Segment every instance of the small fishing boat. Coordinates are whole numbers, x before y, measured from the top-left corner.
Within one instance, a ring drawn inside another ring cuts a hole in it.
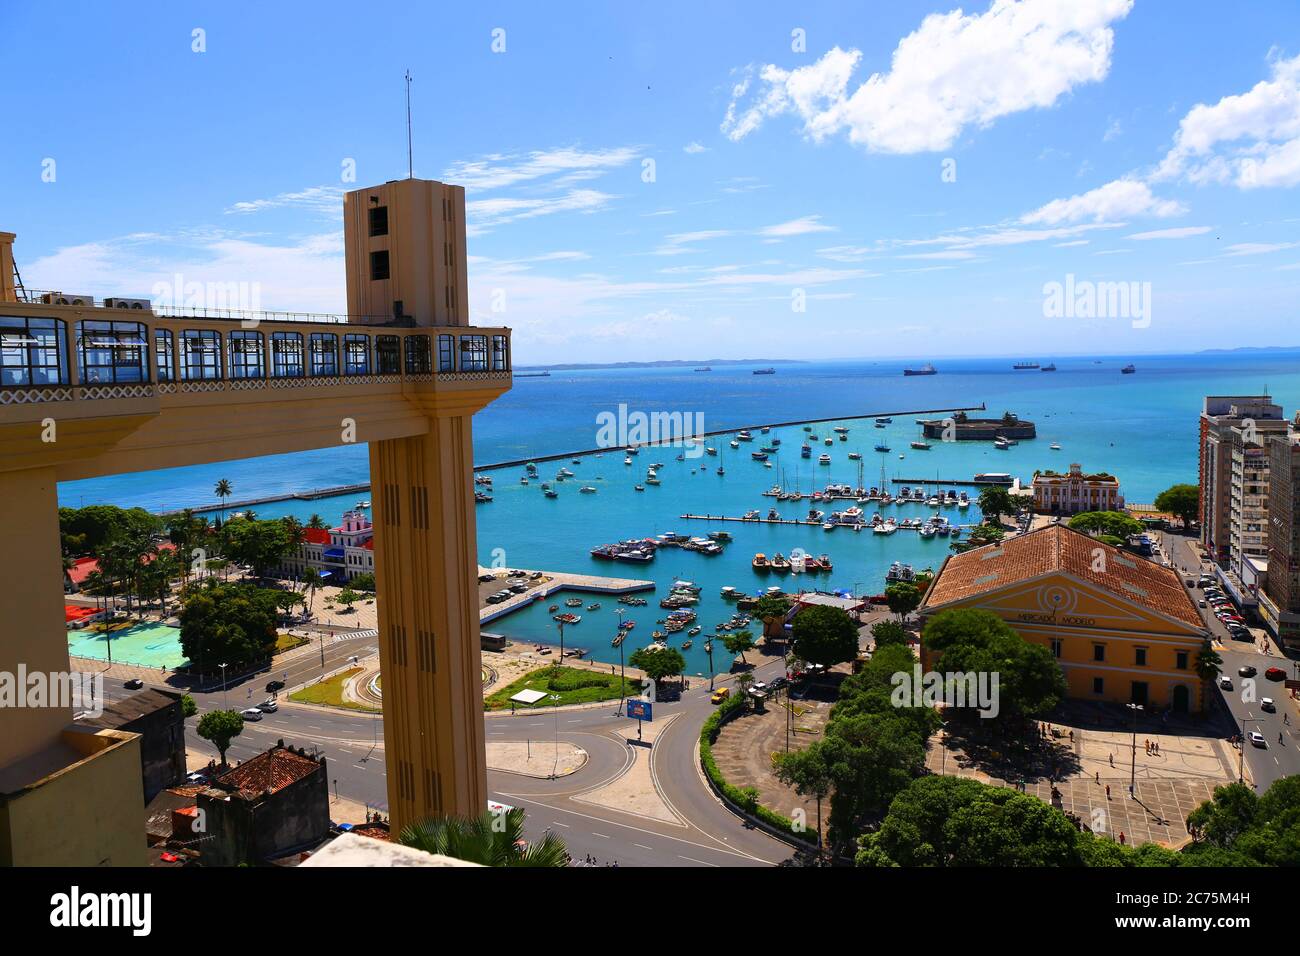
[[[641,492],[645,491],[645,486],[642,484],[635,484],[634,487],[634,491]]]
[[[581,598],[573,597],[565,600],[564,604],[569,607],[580,607],[583,603]]]
[[[597,489],[593,486],[584,486],[580,488],[580,493],[587,494],[592,494],[597,493]]]
[[[766,572],[772,569],[764,553],[756,553],[752,561],[752,567],[755,572]]]
[[[1052,442],[1049,446],[1049,450],[1057,451],[1061,450],[1061,445],[1057,442]]]
[[[780,553],[776,553],[771,560],[771,566],[773,570],[779,573],[786,573],[790,571],[791,567],[790,561]]]
[[[847,456],[849,460],[853,461],[857,461],[862,459],[862,454],[855,452],[850,452]]]
[[[549,612],[553,613],[559,610],[559,604],[553,604],[549,606],[548,611]]]
[[[544,490],[544,497],[551,499],[558,498],[558,492],[553,489],[548,488]]]
[[[887,453],[892,449],[886,444],[880,443],[874,446],[874,451],[882,453]]]
[[[823,454],[819,456],[818,461],[820,465],[826,466],[831,464],[831,457],[827,454]]]
[[[601,607],[600,603],[593,603],[588,605],[586,609],[589,612],[599,611]]]

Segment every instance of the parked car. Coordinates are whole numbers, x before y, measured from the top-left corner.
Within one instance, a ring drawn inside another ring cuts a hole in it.
[[[263,718],[263,712],[256,708],[249,708],[241,711],[241,715],[245,721],[259,721]]]
[[[1247,736],[1252,745],[1259,748],[1267,748],[1267,742],[1263,734],[1257,731],[1251,731]]]
[[[139,678],[133,678],[124,682],[123,688],[135,690],[142,689],[144,686],[144,681]]]
[[[1195,588],[1197,582],[1192,578],[1187,578],[1185,582],[1186,587],[1191,588]]]
[[[265,689],[267,693],[274,693],[282,689],[287,685],[282,681],[273,679],[266,684]]]
[[[275,713],[278,709],[278,705],[276,701],[272,699],[269,699],[258,705],[257,709],[264,713]]]
[[[1257,673],[1256,668],[1252,665],[1247,664],[1240,667],[1238,671],[1239,676],[1246,677],[1254,677]]]
[[[1207,601],[1203,599],[1202,598],[1199,602],[1199,607],[1203,608],[1207,608]]]
[[[1276,708],[1275,703],[1272,698],[1264,697],[1259,702],[1262,710],[1268,712],[1275,712]]]
[[[1285,677],[1285,671],[1281,668],[1274,666],[1268,668],[1265,672],[1265,677],[1272,681],[1282,681]]]
[[[488,583],[496,580],[496,575],[489,573],[478,575],[478,581],[481,583]]]
[[[1220,676],[1218,682],[1221,689],[1231,691],[1233,688],[1233,684],[1231,678],[1227,676]]]

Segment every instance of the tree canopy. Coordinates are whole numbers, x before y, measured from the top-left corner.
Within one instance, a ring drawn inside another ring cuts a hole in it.
[[[1157,495],[1154,504],[1157,509],[1175,515],[1185,526],[1196,520],[1199,512],[1199,489],[1197,485],[1184,483],[1174,485]]]
[[[277,639],[276,625],[278,617],[277,591],[259,588],[248,583],[224,583],[209,577],[202,586],[189,590],[180,614],[182,648],[187,658],[207,673],[222,662],[236,668],[264,660],[274,652]]]
[[[65,553],[73,555],[86,555],[95,553],[105,547],[111,540],[153,535],[162,529],[161,520],[142,508],[125,509],[112,505],[91,505],[80,508],[59,508],[60,531]]]
[[[1140,534],[1145,529],[1141,523],[1125,513],[1116,511],[1095,511],[1076,514],[1069,519],[1069,527],[1073,530],[1125,540],[1130,536]]]
[[[1014,513],[1015,505],[1008,490],[1001,486],[987,486],[981,490],[978,499],[978,505],[986,520],[991,519],[995,524],[1002,515]]]
[[[199,736],[212,742],[218,749],[221,763],[225,764],[227,751],[232,739],[242,733],[244,722],[243,717],[235,710],[213,710],[203,715],[199,720],[196,728]]]
[[[794,652],[805,661],[829,667],[839,663],[854,660],[858,652],[858,629],[849,614],[837,607],[816,605],[802,609],[794,619],[792,627]]]
[[[723,632],[720,636],[726,650],[733,655],[739,654],[743,663],[747,663],[744,656],[746,651],[751,650],[755,644],[753,634],[746,630]]]
[[[291,530],[281,519],[259,520],[236,515],[226,521],[222,529],[226,555],[238,563],[251,567],[258,576],[262,576],[278,565],[293,547]]]
[[[671,647],[657,647],[652,645],[638,649],[628,658],[628,663],[646,673],[649,678],[657,682],[666,678],[680,675],[684,672],[686,665],[685,657],[676,649]]]
[[[897,582],[886,586],[885,595],[888,607],[894,613],[898,615],[900,619],[904,619],[919,607],[921,600],[921,591],[911,582]]]

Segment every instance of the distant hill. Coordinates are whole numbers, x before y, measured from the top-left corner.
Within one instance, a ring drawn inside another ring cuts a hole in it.
[[[770,366],[807,363],[800,360],[783,359],[753,358],[748,359],[663,360],[659,361],[639,362],[634,361],[611,363],[573,363],[546,365],[515,365],[517,371],[589,370],[600,369],[651,368],[756,365]]]
[[[1253,347],[1219,348],[1202,350],[1195,354],[1273,353],[1289,353],[1300,352],[1300,346],[1267,346],[1265,347]]]

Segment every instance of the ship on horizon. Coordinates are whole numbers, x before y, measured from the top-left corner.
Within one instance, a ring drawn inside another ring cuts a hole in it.
[[[754,375],[772,375],[776,373],[776,369],[773,367],[752,370]]]
[[[904,368],[903,372],[904,376],[917,376],[934,375],[938,372],[931,363],[927,363],[918,368]]]
[[[1016,363],[1012,366],[1014,370],[1026,370],[1039,369],[1040,367],[1039,363],[1025,361]]]
[[[1128,364],[1121,369],[1121,374],[1132,374],[1136,372],[1136,367],[1132,364]]]
[[[711,372],[712,370],[711,366],[702,366],[694,368],[694,372]]]

